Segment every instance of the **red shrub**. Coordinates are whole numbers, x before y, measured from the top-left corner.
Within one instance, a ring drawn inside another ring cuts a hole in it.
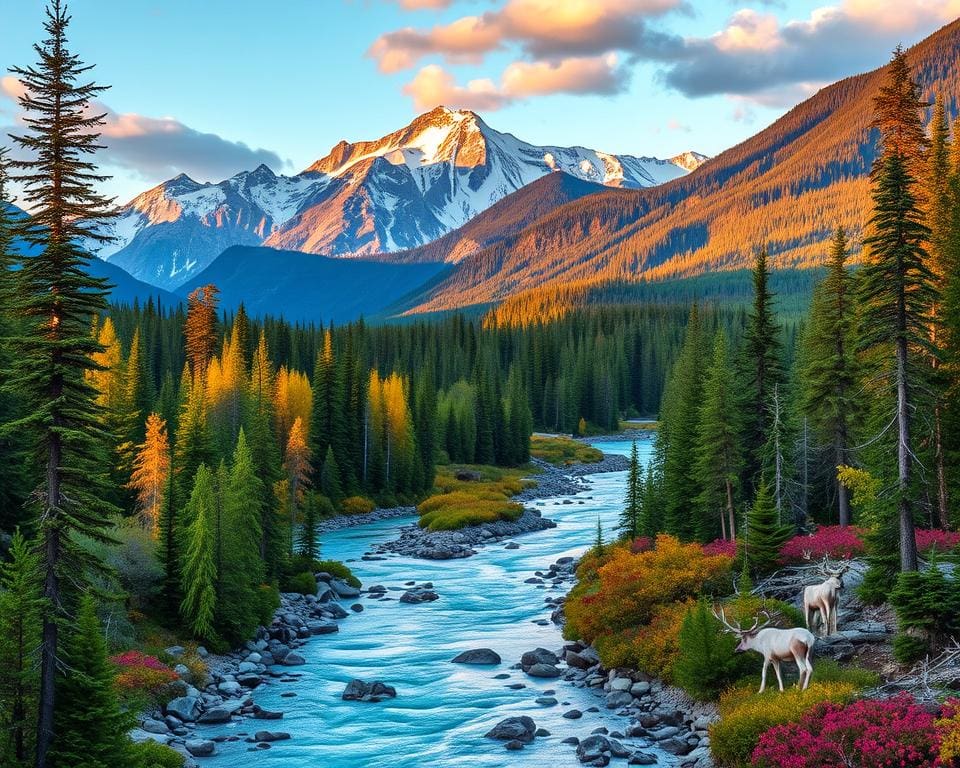
[[[721,539],[717,539],[702,546],[704,554],[708,556],[723,555],[732,558],[736,557],[737,549],[736,542],[731,540]]]
[[[798,722],[777,726],[763,733],[753,753],[752,764],[758,768],[846,768],[851,765],[860,768],[933,768],[937,763],[939,740],[933,715],[918,707],[908,695],[902,695],[888,700],[860,700],[847,705],[827,704],[818,706],[804,714]]]
[[[651,550],[653,547],[653,542],[651,538],[646,536],[641,536],[634,539],[630,547],[632,553],[637,554]]]
[[[856,527],[822,526],[814,534],[794,536],[781,547],[780,554],[781,562],[785,564],[804,563],[804,556],[807,552],[813,560],[818,560],[826,556],[832,559],[850,559],[865,553],[864,535],[866,530]]]
[[[960,542],[960,533],[938,529],[917,529],[915,533],[918,550],[922,553],[930,552],[935,546],[937,553],[943,553],[948,552],[956,548]]]
[[[178,680],[177,674],[168,666],[155,657],[147,655],[139,651],[132,650],[110,658],[117,668],[115,683],[122,698],[133,699],[152,699],[162,693],[168,685]]]

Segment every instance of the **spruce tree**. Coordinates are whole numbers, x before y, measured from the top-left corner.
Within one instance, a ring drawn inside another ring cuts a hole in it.
[[[113,671],[107,656],[107,650],[94,599],[89,593],[81,597],[75,627],[68,634],[65,642],[64,671],[57,679],[58,703],[55,724],[56,734],[51,757],[56,766],[69,766],[73,768],[110,768],[129,764],[130,742],[127,732],[136,722],[131,712],[121,710],[114,687]]]
[[[846,526],[851,522],[849,492],[837,479],[837,467],[851,463],[851,437],[862,414],[858,397],[859,365],[855,352],[855,333],[854,298],[851,294],[852,278],[847,268],[848,248],[846,233],[842,227],[837,229],[831,243],[827,275],[815,291],[810,310],[809,323],[803,338],[803,364],[801,372],[801,407],[817,440],[829,447],[828,473],[836,499],[839,525]]]
[[[792,529],[779,523],[771,489],[764,477],[760,483],[754,503],[747,514],[746,523],[743,533],[739,540],[739,552],[741,563],[755,575],[764,575],[778,568],[780,547],[792,536]]]
[[[712,540],[718,531],[724,539],[736,540],[736,526],[734,505],[739,486],[739,476],[743,462],[740,446],[737,402],[736,381],[728,352],[725,334],[720,329],[715,336],[712,363],[706,374],[702,405],[700,410],[693,470],[701,490],[695,502],[699,509],[697,536],[702,541]]]
[[[36,730],[37,701],[39,690],[39,678],[37,674],[37,651],[40,635],[40,622],[43,600],[37,576],[39,559],[18,529],[14,534],[10,547],[9,562],[0,567],[0,669],[4,670],[0,677],[0,761],[4,765],[24,767],[31,763]]]
[[[261,483],[256,474],[251,451],[241,428],[224,492],[224,556],[220,581],[221,592],[217,604],[215,622],[218,633],[233,645],[248,638],[256,627],[258,619],[258,591],[265,578],[264,565],[260,555],[262,502]]]
[[[27,434],[44,469],[42,480],[32,496],[37,522],[46,608],[43,617],[40,662],[40,691],[36,767],[47,768],[54,727],[59,635],[65,603],[64,586],[82,579],[91,563],[75,541],[78,535],[105,542],[112,508],[102,500],[109,495],[104,469],[105,436],[86,374],[97,367],[90,357],[101,349],[89,333],[92,318],[106,307],[106,281],[91,277],[85,269],[89,259],[78,243],[106,241],[99,224],[110,215],[111,202],[93,189],[103,179],[89,158],[97,149],[103,116],[90,106],[104,88],[83,79],[90,68],[69,50],[66,34],[70,19],[59,0],[51,0],[46,10],[46,41],[33,47],[38,59],[36,65],[12,69],[24,88],[19,100],[27,131],[12,137],[28,158],[12,162],[32,217],[21,233],[36,255],[21,257],[12,311],[23,320],[22,334],[13,341],[13,365],[5,383],[23,402],[24,413],[4,426],[3,432]]]
[[[215,553],[216,546],[214,525],[215,505],[214,475],[205,464],[201,464],[196,473],[192,493],[185,512],[190,522],[183,535],[181,574],[181,588],[183,595],[180,611],[185,624],[196,637],[207,639],[215,639],[213,624],[216,600],[216,585],[217,577]]]
[[[9,378],[14,357],[13,350],[13,340],[17,336],[18,320],[12,309],[16,295],[16,273],[13,269],[15,260],[13,250],[14,233],[16,224],[7,197],[6,184],[8,172],[7,149],[0,147],[0,382]],[[19,396],[12,388],[0,385],[0,454],[5,458],[0,463],[0,530],[11,530],[22,521],[26,481],[22,467],[24,450],[22,437],[19,433],[3,430],[2,425],[15,419],[19,410]]]
[[[320,489],[325,496],[335,505],[339,504],[343,497],[342,487],[340,481],[340,471],[332,446],[328,446],[326,450],[326,455],[321,469],[320,484]]]
[[[859,348],[880,360],[880,373],[888,383],[897,445],[896,492],[901,570],[916,570],[917,556],[914,530],[912,477],[916,451],[912,430],[919,386],[916,358],[935,356],[927,323],[929,308],[937,301],[933,274],[929,268],[923,243],[930,237],[915,192],[916,180],[911,171],[926,142],[922,127],[918,85],[913,82],[903,54],[898,48],[890,67],[887,81],[875,99],[876,125],[881,131],[881,152],[872,171],[873,209],[864,243],[867,258],[859,273],[861,309]]]
[[[643,476],[640,464],[637,443],[633,440],[627,479],[627,485],[623,510],[620,517],[619,531],[621,536],[631,542],[640,535],[643,515]]]
[[[665,391],[661,411],[661,420],[657,433],[657,448],[661,463],[663,503],[663,524],[666,531],[686,541],[695,538],[698,526],[691,509],[692,502],[699,495],[700,489],[690,467],[697,440],[698,413],[703,394],[702,364],[707,354],[698,306],[694,305],[690,313],[682,348]]]
[[[778,385],[782,388],[785,378],[782,357],[781,328],[776,319],[774,302],[775,296],[769,287],[770,274],[766,249],[759,249],[753,270],[753,304],[748,316],[739,362],[741,395],[742,431],[742,446],[745,462],[745,477],[747,490],[756,491],[772,420],[771,407],[774,390]]]

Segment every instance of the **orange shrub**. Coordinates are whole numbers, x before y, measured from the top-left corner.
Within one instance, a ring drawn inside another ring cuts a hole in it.
[[[362,496],[353,496],[345,498],[341,503],[340,508],[343,515],[353,515],[366,514],[371,512],[376,508],[374,502],[367,498]]]
[[[598,568],[596,580],[581,581],[571,594],[566,604],[567,627],[565,631],[568,637],[582,638],[591,642],[602,636],[649,623],[657,606],[685,600],[701,593],[707,583],[729,576],[732,559],[725,555],[705,555],[699,543],[684,544],[672,536],[662,534],[657,536],[655,549],[635,555],[625,548],[614,549],[608,562]]]
[[[670,603],[654,607],[650,624],[634,629],[627,629],[598,637],[596,641],[596,647],[605,668],[626,667],[637,669],[668,682],[672,681],[673,668],[679,653],[679,636],[685,617],[693,602],[688,600],[683,602]]]

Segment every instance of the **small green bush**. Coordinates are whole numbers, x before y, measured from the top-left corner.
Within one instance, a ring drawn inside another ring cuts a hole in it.
[[[262,626],[270,626],[274,613],[280,604],[280,599],[279,590],[276,584],[264,584],[259,586],[257,594],[257,617],[258,623]]]
[[[325,572],[330,574],[335,577],[342,579],[354,587],[360,588],[361,584],[360,580],[354,576],[350,568],[340,561],[327,560],[314,562],[314,572]]]
[[[283,587],[283,591],[288,592],[295,592],[305,595],[317,595],[317,581],[313,573],[309,571],[305,571],[288,578]]]
[[[734,652],[737,642],[734,636],[723,631],[722,625],[712,614],[708,603],[702,599],[688,614],[680,631],[677,658],[673,671],[674,682],[694,698],[700,700],[713,700],[733,683],[748,676],[755,678],[760,668],[760,658],[754,653],[738,654]],[[787,628],[802,625],[802,615],[791,605],[775,600],[767,600],[746,594],[733,600],[723,608],[729,619],[746,624],[762,610],[769,612],[776,626]]]
[[[129,750],[129,757],[128,768],[182,768],[185,762],[184,756],[169,747],[152,740],[147,740],[140,743],[131,743]]]
[[[898,631],[893,648],[895,658],[902,663],[912,663],[935,651],[946,639],[955,635],[960,627],[960,621],[954,585],[949,582],[933,558],[928,569],[924,571],[907,571],[899,574],[895,587],[888,597],[897,614]]]

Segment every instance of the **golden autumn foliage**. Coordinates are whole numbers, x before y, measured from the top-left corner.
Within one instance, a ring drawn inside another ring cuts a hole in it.
[[[685,618],[694,600],[658,605],[653,609],[649,624],[600,636],[596,640],[596,648],[605,666],[634,668],[668,682],[672,682],[672,674],[679,650],[679,634]]]
[[[152,537],[157,538],[159,519],[170,470],[170,448],[165,421],[155,413],[151,413],[146,420],[146,434],[144,442],[138,446],[131,478],[127,487],[135,491],[137,499],[137,509],[144,527],[149,531]]]
[[[492,209],[478,216],[471,229],[484,231],[480,240],[467,233],[444,242],[444,254],[457,254],[456,268],[421,297],[410,312],[426,312],[501,302],[511,305],[498,312],[498,322],[545,322],[565,312],[576,298],[566,286],[579,283],[581,297],[589,294],[588,286],[621,281],[656,281],[748,267],[754,245],[767,245],[775,269],[822,265],[827,252],[826,242],[839,224],[844,227],[855,242],[855,252],[871,204],[868,175],[874,152],[875,133],[871,131],[872,98],[887,75],[883,69],[844,79],[823,89],[753,137],[720,154],[689,175],[655,187],[639,190],[611,189],[576,199],[531,217]],[[926,101],[936,92],[955,93],[960,85],[960,63],[954,53],[960,44],[960,25],[949,25],[911,49],[907,55]],[[537,211],[538,202],[529,194],[519,202]]]
[[[567,637],[593,641],[600,637],[650,623],[657,606],[692,598],[704,591],[706,585],[730,578],[732,559],[725,555],[706,555],[698,543],[684,544],[672,536],[660,533],[652,550],[634,554],[626,547],[613,547],[607,561],[597,569],[595,578],[585,580],[583,571],[578,569],[579,582],[566,602],[567,625],[564,632]]]
[[[305,436],[309,435],[311,418],[313,407],[313,396],[309,380],[303,372],[288,369],[283,365],[276,374],[274,385],[274,420],[276,433],[282,444],[288,440],[293,423],[299,418]]]
[[[511,497],[522,491],[530,482],[523,479],[524,471],[483,466],[470,466],[467,471],[480,473],[480,480],[461,480],[456,477],[459,468],[447,467],[439,469],[435,483],[436,493],[419,504],[417,509],[420,516],[419,525],[430,530],[451,530],[471,525],[500,520],[516,520],[523,513],[523,505],[511,501]]]

